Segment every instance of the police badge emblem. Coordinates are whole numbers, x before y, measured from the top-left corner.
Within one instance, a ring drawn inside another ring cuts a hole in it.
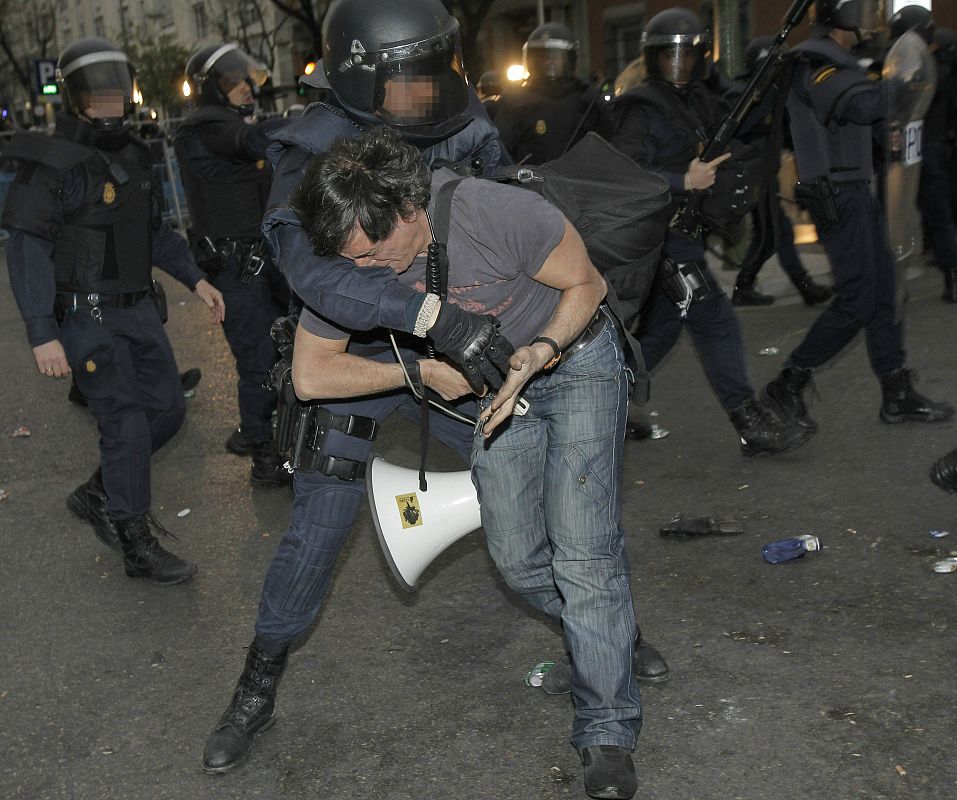
[[[535,133],[540,136],[545,134],[547,131],[547,126],[545,120],[539,119],[535,125]]]
[[[111,205],[116,199],[116,190],[112,182],[106,182],[104,186],[102,198],[105,205]]]

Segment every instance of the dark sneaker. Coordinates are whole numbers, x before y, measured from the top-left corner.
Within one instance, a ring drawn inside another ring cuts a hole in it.
[[[957,450],[954,450],[939,459],[931,466],[930,477],[933,483],[941,489],[948,492],[957,492]]]
[[[182,388],[185,393],[191,392],[198,384],[202,377],[202,371],[198,368],[191,368],[180,374],[180,379]]]

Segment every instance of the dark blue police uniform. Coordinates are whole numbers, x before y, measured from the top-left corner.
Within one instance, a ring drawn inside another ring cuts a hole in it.
[[[100,435],[100,459],[108,516],[119,523],[146,515],[150,507],[150,457],[178,431],[185,416],[185,403],[174,356],[150,291],[152,265],[158,266],[191,289],[204,277],[189,255],[187,243],[162,221],[160,210],[161,187],[155,182],[152,157],[146,145],[132,135],[118,140],[118,150],[94,145],[92,127],[67,114],[60,114],[54,137],[28,133],[8,146],[5,156],[21,164],[7,199],[1,223],[12,231],[6,252],[11,283],[33,347],[60,339],[77,384],[96,420]]]
[[[272,414],[275,408],[275,394],[262,385],[277,356],[269,334],[272,323],[287,310],[279,300],[285,292],[284,279],[264,252],[265,263],[249,262],[250,257],[259,255],[262,243],[261,225],[273,173],[266,160],[267,134],[285,123],[282,118],[249,125],[239,113],[221,105],[205,105],[190,113],[176,131],[175,150],[184,182],[191,219],[191,238],[198,264],[206,271],[211,283],[222,292],[229,311],[222,327],[234,357],[238,374],[238,400],[242,438],[253,450],[267,448],[272,440]],[[208,236],[207,252],[198,244]]]

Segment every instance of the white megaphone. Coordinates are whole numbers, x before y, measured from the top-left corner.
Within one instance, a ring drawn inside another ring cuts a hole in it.
[[[395,465],[379,457],[374,457],[367,471],[366,485],[373,521],[385,556],[398,582],[408,591],[415,591],[418,579],[427,566],[451,544],[481,526],[479,501],[469,471],[427,473],[428,490],[423,492],[418,489],[418,471]]]

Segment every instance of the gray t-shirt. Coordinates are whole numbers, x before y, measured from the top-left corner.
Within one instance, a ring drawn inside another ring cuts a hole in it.
[[[495,315],[501,324],[503,334],[516,347],[524,345],[540,334],[558,303],[560,291],[537,282],[533,278],[564,235],[564,218],[561,212],[535,192],[485,179],[465,179],[455,190],[451,207],[448,248],[449,260],[448,300],[470,312]],[[344,339],[351,333],[305,308],[300,317],[300,324],[310,333],[328,339]],[[425,291],[425,256],[416,258],[408,270],[398,276],[400,283]],[[440,187],[456,175],[444,168],[433,174],[429,213],[434,216],[434,202]]]

